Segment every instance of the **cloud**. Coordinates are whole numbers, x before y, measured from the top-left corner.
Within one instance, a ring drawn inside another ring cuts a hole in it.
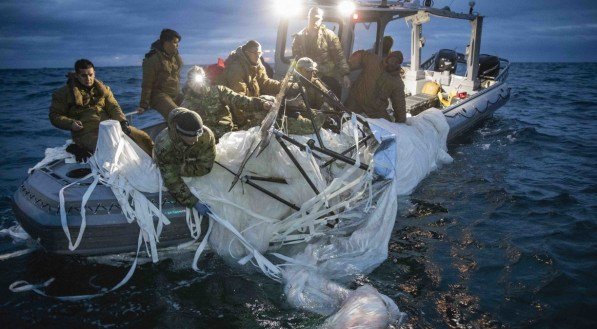
[[[70,67],[76,58],[87,57],[101,65],[139,65],[145,53],[164,27],[176,29],[183,35],[180,50],[187,64],[212,63],[251,38],[261,42],[265,49],[274,49],[277,30],[277,18],[273,16],[269,1],[248,0],[242,1],[224,0],[216,1],[179,0],[175,1],[111,0],[82,2],[73,0],[34,0],[26,1],[9,0],[0,3],[0,68],[49,67]],[[582,0],[563,2],[559,0],[532,1],[508,0],[499,1],[479,0],[474,9],[487,16],[484,22],[482,52],[501,52],[514,60],[542,60],[548,57],[555,60],[597,60],[595,40],[597,10],[595,1]],[[431,24],[423,30],[434,34],[426,35],[428,42],[425,52],[441,48],[463,48],[468,41],[468,22],[435,29]],[[435,0],[436,7],[451,6],[454,11],[468,11],[467,1]],[[408,41],[401,37],[399,42],[408,46]]]

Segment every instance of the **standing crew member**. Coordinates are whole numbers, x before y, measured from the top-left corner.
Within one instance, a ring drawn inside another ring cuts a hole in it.
[[[145,56],[142,67],[143,69],[143,74],[141,98],[137,112],[141,114],[150,108],[156,109],[166,120],[170,111],[178,106],[182,100],[179,91],[180,72],[183,65],[183,61],[178,51],[179,44],[181,37],[179,33],[170,29],[162,29],[159,40],[152,43],[151,49]]]
[[[153,142],[150,137],[144,132],[129,125],[127,120],[109,87],[95,78],[95,69],[93,63],[86,59],[80,59],[74,64],[75,72],[69,74],[67,84],[54,92],[49,112],[49,118],[52,124],[59,129],[70,130],[75,145],[68,150],[79,158],[88,158],[95,150],[98,138],[99,126],[100,121],[112,119],[120,122],[123,132],[133,139],[147,154],[152,155]]]
[[[207,210],[192,193],[181,177],[196,177],[208,174],[212,168],[216,157],[215,139],[212,131],[203,125],[201,117],[196,113],[187,109],[179,107],[171,111],[167,120],[168,127],[161,132],[156,139],[154,154],[154,159],[160,170],[164,184],[176,201],[189,208],[194,207],[203,215]]]
[[[383,118],[387,120],[402,123],[406,122],[406,109],[404,88],[404,84],[400,76],[403,57],[402,53],[398,51],[391,52],[388,56],[382,59],[381,57],[363,50],[359,50],[353,54],[349,60],[349,65],[352,70],[361,68],[362,70],[353,85],[351,89],[345,104],[348,109],[371,118]],[[391,101],[394,115],[393,119],[387,111],[390,99]]]
[[[312,7],[308,14],[308,26],[295,35],[292,45],[293,57],[297,59],[304,57],[308,57],[314,60],[318,65],[321,80],[340,98],[343,85],[347,90],[350,86],[350,81],[348,77],[349,72],[349,68],[343,52],[339,38],[336,34],[322,25],[323,15],[323,9],[316,7]]]

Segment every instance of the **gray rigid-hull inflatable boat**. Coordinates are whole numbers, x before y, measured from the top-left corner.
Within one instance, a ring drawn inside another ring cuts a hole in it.
[[[56,160],[33,171],[14,194],[13,201],[13,210],[22,227],[48,252],[70,255],[81,255],[85,256],[131,252],[136,251],[139,232],[138,225],[128,223],[115,197],[110,188],[100,183],[91,195],[86,205],[87,226],[82,240],[78,248],[72,251],[68,249],[69,243],[61,225],[59,206],[59,190],[89,173],[89,165],[80,163],[67,163],[63,160]],[[450,127],[449,140],[457,138],[490,116],[509,99],[510,88],[505,83],[500,82],[472,96],[467,100],[450,106],[443,110]],[[171,224],[164,227],[157,247],[167,247],[190,241],[191,237],[185,219],[187,211],[166,192],[162,196],[162,207],[164,215],[170,219]],[[81,223],[80,209],[82,197],[93,179],[89,178],[65,190],[65,208],[71,236],[78,234]],[[146,129],[153,138],[165,125],[162,123]],[[157,206],[159,202],[158,193],[147,194],[148,199]]]
[[[63,159],[54,161],[32,171],[13,196],[13,210],[20,224],[31,237],[37,240],[46,251],[61,254],[86,256],[130,252],[136,250],[140,227],[134,223],[128,223],[115,196],[110,188],[100,183],[96,186],[86,204],[86,227],[80,244],[74,251],[68,250],[69,243],[61,224],[59,192],[62,188],[86,176],[90,171],[89,165],[82,163],[66,163]],[[162,194],[162,211],[171,221],[171,225],[165,225],[161,234],[159,246],[164,247],[172,246],[192,240],[185,220],[186,210],[176,202],[168,192]],[[88,178],[64,190],[65,211],[71,236],[77,236],[81,226],[81,199],[94,178]],[[166,126],[163,122],[144,129],[153,137]],[[145,195],[154,205],[159,206],[159,193]]]
[[[410,56],[411,63],[403,66],[407,110],[412,116],[432,107],[441,108],[450,127],[448,141],[452,140],[462,135],[489,117],[510,98],[510,87],[506,84],[509,68],[509,61],[497,57],[479,54],[483,17],[473,11],[472,6],[469,13],[456,13],[449,10],[400,3],[392,4],[385,2],[385,5],[365,3],[358,3],[353,12],[345,13],[336,10],[335,4],[325,4],[321,6],[326,12],[324,24],[330,24],[338,35],[347,59],[357,47],[355,41],[361,32],[360,41],[364,45],[374,44],[373,53],[382,54],[383,36],[393,35],[392,26],[396,25],[404,26],[404,20],[411,29],[410,49],[402,50]],[[138,225],[128,223],[114,195],[109,187],[99,184],[86,204],[87,226],[81,244],[73,251],[68,249],[69,244],[62,227],[59,206],[59,192],[61,188],[84,176],[89,168],[86,164],[69,164],[59,159],[33,171],[14,194],[13,201],[14,213],[24,229],[49,252],[72,255],[94,255],[136,251],[139,232]],[[449,49],[440,50],[425,61],[421,61],[423,26],[433,17],[470,21],[470,41],[465,55]],[[163,193],[163,212],[172,223],[164,227],[159,240],[159,248],[192,240],[186,222],[186,209],[176,203],[168,193]],[[297,31],[290,29],[291,21],[306,17],[306,8],[304,13],[280,20],[275,55],[275,78],[281,78],[291,64],[287,42]],[[67,189],[65,195],[68,224],[72,236],[79,232],[81,223],[80,210],[82,196],[91,182],[91,178]],[[153,138],[165,126],[163,122],[145,129]],[[369,34],[361,31],[368,31],[371,24],[377,27],[377,32],[372,40],[364,40]],[[425,90],[429,83],[434,83],[439,89],[431,93]],[[146,195],[154,204],[158,204],[158,194]],[[359,71],[354,71],[349,77],[355,79]],[[450,98],[440,102],[439,96],[443,93],[442,98]]]

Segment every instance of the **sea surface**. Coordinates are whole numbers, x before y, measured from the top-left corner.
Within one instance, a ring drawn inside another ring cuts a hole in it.
[[[404,328],[597,328],[597,79],[597,63],[513,63],[508,82],[512,88],[512,99],[489,120],[463,138],[447,145],[455,161],[428,175],[410,197],[412,208],[397,218],[389,247],[389,258],[372,273],[350,283],[352,289],[367,283],[392,298],[407,316]],[[127,285],[116,291],[95,299],[77,302],[62,302],[30,292],[12,294],[7,287],[18,279],[38,284],[54,276],[56,280],[46,291],[56,295],[95,293],[120,281],[129,269],[132,260],[91,259],[56,256],[38,249],[25,255],[0,260],[0,328],[128,327],[205,328],[312,328],[323,323],[324,317],[294,309],[285,302],[281,285],[257,273],[249,274],[227,266],[214,254],[208,254],[198,263],[205,273],[199,274],[191,269],[192,252],[172,253],[156,264],[147,261],[139,267]],[[0,230],[14,226],[16,219],[10,205],[10,197],[27,176],[27,169],[42,159],[45,148],[63,145],[68,134],[51,126],[47,117],[52,91],[63,85],[68,69],[34,69],[30,70],[0,70]],[[97,77],[110,86],[125,112],[133,111],[140,97],[141,67],[97,68]],[[0,238],[0,256],[33,247],[6,236]],[[155,111],[135,119],[134,124],[140,126],[156,117]]]

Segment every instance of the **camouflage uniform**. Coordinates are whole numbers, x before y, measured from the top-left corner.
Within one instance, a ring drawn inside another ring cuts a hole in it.
[[[389,121],[393,121],[402,123],[406,121],[406,109],[404,88],[404,84],[399,76],[395,76],[391,75],[384,70],[382,60],[378,55],[372,54],[363,50],[359,50],[353,54],[349,60],[350,69],[354,69],[363,68],[357,79],[352,85],[346,103],[347,108],[359,114],[364,114],[368,117],[373,118],[383,118]],[[387,111],[389,104],[388,98],[391,100],[395,118],[391,118]]]
[[[295,98],[297,101],[287,100],[288,117],[287,124],[289,134],[305,135],[314,133],[312,124],[308,114],[304,113],[300,113],[296,111],[292,111],[293,108],[297,108],[301,111],[306,111],[306,105],[302,96],[298,95],[299,91],[295,88],[292,88],[288,96],[289,99]],[[327,111],[333,111],[333,109],[325,102],[322,94],[310,86],[306,86],[306,96],[308,99],[312,114],[315,119],[315,122],[318,129],[322,127],[327,118],[327,115],[316,111],[318,110]],[[320,80],[314,76],[310,81],[324,91],[328,91],[327,86]]]
[[[280,81],[275,80],[268,77],[264,66],[259,62],[255,65],[251,64],[241,48],[243,47],[239,47],[229,55],[225,62],[225,68],[223,72],[214,83],[223,85],[240,94],[251,97],[258,97],[262,95],[276,95],[280,90]]]
[[[218,85],[209,87],[206,95],[198,94],[190,88],[184,87],[184,99],[182,106],[198,113],[203,118],[203,124],[209,127],[214,133],[217,141],[226,133],[237,129],[237,126],[245,127],[248,123],[245,113],[268,112],[263,109],[263,105],[265,101],[259,98],[249,97],[239,94],[224,86]]]
[[[306,28],[297,33],[294,38],[292,45],[293,58],[309,57],[317,63],[317,67],[321,77],[329,77],[333,78],[340,83],[345,75],[349,75],[349,68],[343,52],[341,44],[337,35],[322,24],[318,30],[316,35],[308,34]]]
[[[126,119],[118,103],[114,97],[109,87],[105,85],[100,81],[96,79],[91,87],[86,87],[80,84],[72,73],[66,85],[54,92],[52,96],[52,101],[49,112],[49,118],[52,124],[59,129],[70,130],[74,143],[93,153],[96,147],[99,129],[99,123],[105,120],[112,119],[121,122],[126,120]],[[130,136],[147,154],[152,154],[153,143],[150,137],[144,132],[129,125],[131,132]],[[77,131],[71,131],[72,125],[75,120],[81,121],[83,128]]]
[[[180,177],[201,176],[208,174],[211,170],[216,157],[215,140],[213,132],[207,127],[203,127],[204,131],[197,143],[190,145],[185,144],[179,136],[176,130],[174,119],[177,115],[189,110],[178,108],[170,112],[168,119],[168,127],[161,132],[156,139],[156,143],[154,151],[154,158],[160,170],[164,184],[168,189],[170,193],[178,202],[187,207],[192,207],[196,204],[198,200],[191,192],[189,188]]]
[[[139,106],[145,109],[153,108],[160,112],[166,120],[169,112],[180,104],[179,87],[180,73],[183,63],[181,56],[178,53],[174,55],[168,55],[162,48],[159,40],[152,44],[151,51],[146,54],[142,64],[143,72],[143,76],[141,98]]]

